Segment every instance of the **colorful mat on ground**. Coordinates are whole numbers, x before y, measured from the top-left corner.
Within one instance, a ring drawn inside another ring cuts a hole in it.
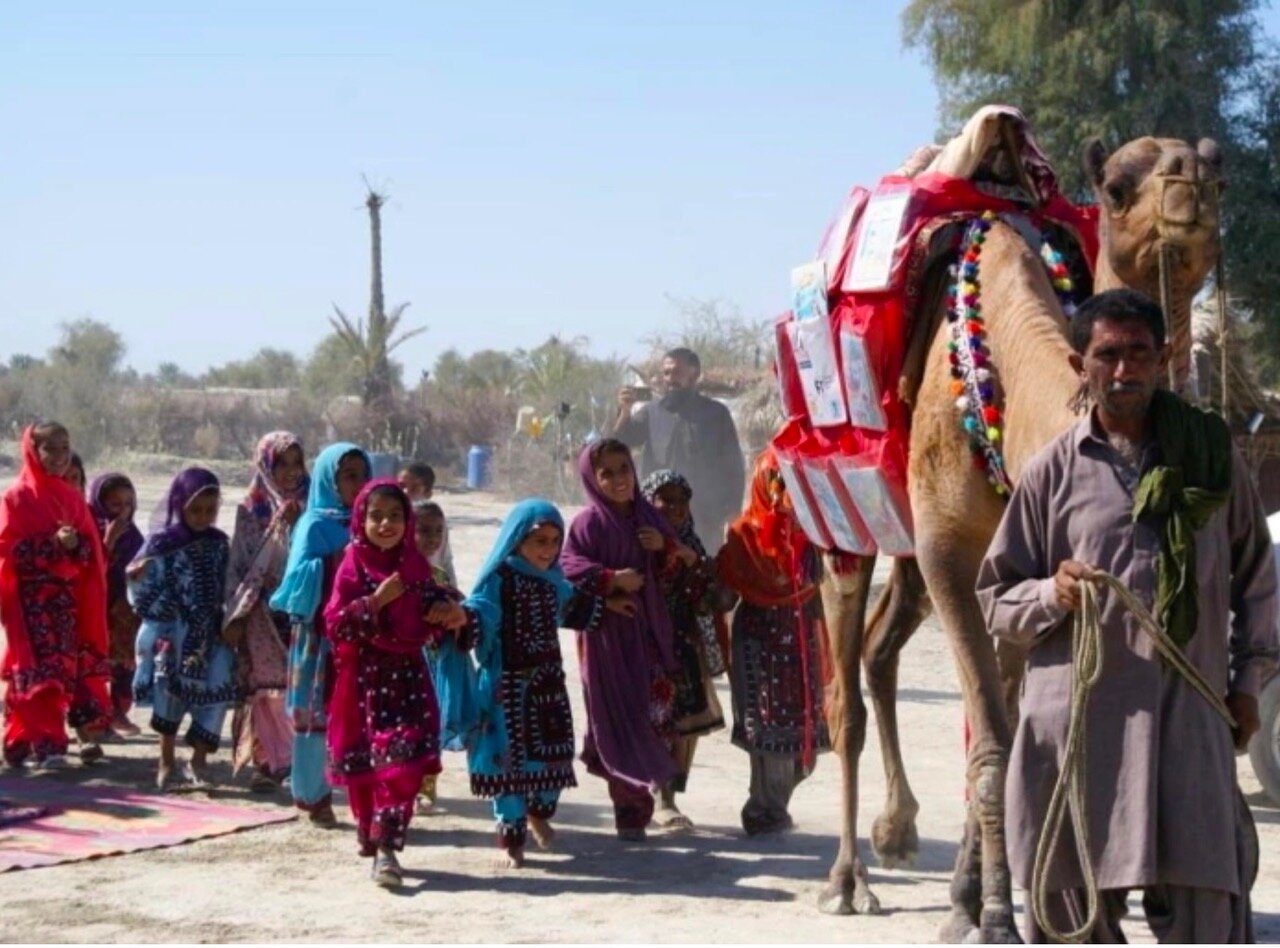
[[[221,804],[202,797],[158,796],[116,787],[78,786],[43,777],[31,776],[16,778],[0,778],[0,798],[13,807],[44,807],[48,812],[0,828],[0,872],[51,865],[168,846],[294,819],[292,809],[261,809]]]

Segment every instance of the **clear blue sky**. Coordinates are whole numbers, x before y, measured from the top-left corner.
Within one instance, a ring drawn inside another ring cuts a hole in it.
[[[665,295],[731,300],[752,317],[785,309],[789,266],[807,259],[846,189],[885,174],[936,129],[936,92],[919,55],[901,50],[898,2],[524,2],[402,2],[367,4],[222,2],[207,8],[159,2],[10,4],[0,18],[0,321],[0,358],[47,350],[62,322],[90,315],[124,333],[132,365],[146,371],[167,360],[194,371],[275,345],[305,356],[326,330],[332,302],[357,316],[368,306],[368,252],[361,174],[392,196],[383,218],[387,300],[411,302],[407,321],[430,329],[399,352],[412,378],[443,350],[535,345],[551,333],[589,336],[596,353],[639,351],[639,338],[676,322]],[[1273,37],[1280,21],[1273,9],[1266,18]]]

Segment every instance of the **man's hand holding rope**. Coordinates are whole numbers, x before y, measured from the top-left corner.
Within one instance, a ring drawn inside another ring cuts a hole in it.
[[[1059,605],[1069,612],[1079,611],[1082,604],[1081,583],[1101,583],[1105,574],[1093,566],[1076,560],[1065,560],[1060,563],[1054,578],[1055,597]],[[1234,720],[1233,739],[1237,752],[1245,752],[1252,737],[1261,727],[1257,697],[1235,691],[1225,696],[1224,702]]]

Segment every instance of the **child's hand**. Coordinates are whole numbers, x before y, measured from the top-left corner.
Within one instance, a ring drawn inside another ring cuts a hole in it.
[[[437,602],[427,611],[425,619],[428,624],[439,626],[455,631],[465,626],[468,621],[466,612],[461,605],[455,602]]]
[[[631,595],[623,592],[615,592],[606,597],[605,602],[606,608],[613,613],[628,617],[634,616],[636,611],[636,605]]]
[[[630,594],[640,591],[644,585],[644,577],[638,570],[628,568],[614,572],[609,592],[619,591]]]
[[[58,543],[66,550],[75,550],[79,545],[79,538],[75,528],[69,525],[63,525],[57,532],[55,536]]]
[[[283,518],[284,522],[291,526],[294,525],[301,515],[301,507],[296,500],[290,499],[281,506],[279,515]]]
[[[147,559],[137,561],[126,569],[126,579],[133,581],[138,581],[145,573],[151,561]]]
[[[222,639],[227,646],[233,649],[237,647],[243,638],[246,630],[247,620],[243,619],[239,619],[225,626],[221,634]]]
[[[104,545],[108,551],[112,551],[119,540],[129,528],[131,521],[130,512],[126,511],[110,522],[104,534]]]
[[[693,549],[686,545],[681,544],[676,547],[675,554],[676,558],[678,559],[688,567],[692,567],[698,562],[698,555]]]
[[[398,572],[395,572],[382,581],[373,594],[373,599],[376,607],[380,610],[399,599],[404,593],[406,589],[405,585]]]
[[[665,538],[661,531],[651,526],[640,527],[637,533],[638,539],[642,548],[649,552],[660,552],[665,546]]]

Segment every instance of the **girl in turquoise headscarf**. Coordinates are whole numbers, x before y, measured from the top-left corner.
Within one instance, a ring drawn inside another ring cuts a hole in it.
[[[548,848],[554,835],[550,826],[562,789],[577,785],[573,769],[574,733],[558,635],[559,627],[594,631],[607,609],[625,612],[634,608],[626,595],[605,599],[566,580],[558,561],[565,530],[560,512],[548,501],[530,498],[512,509],[465,605],[478,629],[477,645],[479,721],[469,740],[468,757],[472,793],[493,800],[499,840],[511,867],[523,866],[526,832],[531,830],[539,847]]]
[[[324,449],[315,460],[305,512],[294,527],[284,578],[270,600],[271,609],[289,615],[291,630],[286,707],[294,726],[291,775],[292,792],[297,806],[309,814],[312,823],[326,828],[337,826],[330,785],[326,775],[326,710],[330,678],[330,645],[325,634],[322,604],[327,600],[338,564],[349,539],[351,503],[369,478],[372,466],[365,451],[353,443],[337,443]]]

